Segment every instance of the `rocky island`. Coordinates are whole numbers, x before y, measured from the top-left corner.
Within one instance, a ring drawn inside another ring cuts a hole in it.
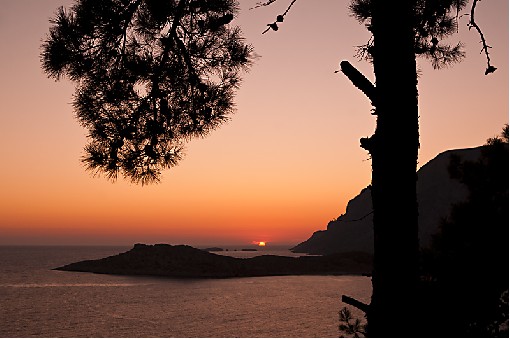
[[[96,260],[90,260],[82,261],[55,268],[55,270],[99,273],[104,274],[131,275],[143,275],[185,278],[222,278],[245,277],[289,275],[359,275],[371,272],[372,262],[372,255],[358,252],[341,253],[324,256],[312,256],[290,257],[271,255],[263,255],[250,258],[235,258],[212,253],[185,245],[177,245],[159,244],[153,245],[137,244],[130,250],[120,254]]]

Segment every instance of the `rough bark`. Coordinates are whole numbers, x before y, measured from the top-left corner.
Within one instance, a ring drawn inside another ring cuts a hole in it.
[[[418,101],[416,63],[413,36],[413,1],[391,1],[373,0],[372,30],[374,37],[373,61],[376,80],[377,126],[372,138],[362,139],[362,147],[368,149],[372,157],[372,197],[374,212],[374,252],[373,293],[368,318],[369,325],[368,334],[372,337],[410,337],[417,336],[416,301],[416,293],[418,278],[418,215],[416,193],[416,169],[419,144],[418,123]]]

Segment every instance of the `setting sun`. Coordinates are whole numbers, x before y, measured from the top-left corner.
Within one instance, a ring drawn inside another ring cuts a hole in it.
[[[264,241],[260,241],[259,243],[258,241],[258,246],[266,246],[266,243]]]

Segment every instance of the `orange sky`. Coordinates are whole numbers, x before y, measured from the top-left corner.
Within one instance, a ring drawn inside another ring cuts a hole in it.
[[[290,0],[280,0],[271,7],[248,11],[257,1],[243,0],[241,14],[237,21],[261,57],[246,77],[236,99],[238,109],[231,122],[204,139],[192,141],[187,148],[187,155],[177,168],[164,172],[162,183],[146,187],[137,186],[123,180],[112,183],[103,178],[93,178],[80,163],[86,133],[75,120],[70,103],[74,87],[69,81],[55,82],[46,78],[40,68],[39,47],[49,28],[48,20],[59,5],[70,5],[70,0],[3,0],[0,12],[0,40],[3,46],[0,52],[0,188],[0,244],[132,244],[136,242],[205,245],[250,244],[254,241],[293,245],[304,240],[345,211],[346,203],[370,183],[371,168],[367,153],[359,147],[359,138],[373,134],[375,119],[370,114],[370,103],[340,74],[334,74],[340,60],[348,59],[373,80],[369,63],[356,60],[354,46],[364,44],[369,38],[368,32],[347,14],[347,0],[298,0],[278,32],[261,35],[267,24],[285,9]],[[466,30],[467,18],[462,18],[459,34],[452,39],[465,42],[467,59],[450,69],[435,72],[426,61],[420,60],[420,166],[445,149],[479,146],[499,132],[508,119],[508,1],[499,0],[479,3],[477,17],[491,47],[491,59],[498,70],[490,76],[484,76],[485,62],[476,32]]]

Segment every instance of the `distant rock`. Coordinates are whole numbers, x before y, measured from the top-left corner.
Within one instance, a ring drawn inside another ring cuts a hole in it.
[[[165,244],[149,245],[137,244],[130,250],[120,254],[96,260],[90,260],[74,263],[57,268],[55,270],[125,275],[144,275],[189,278],[220,278],[266,276],[291,275],[320,275],[363,274],[371,271],[372,256],[365,253],[345,253],[328,256],[315,256],[291,257],[268,255],[257,256],[252,258],[236,258],[214,254],[185,245],[174,246]]]
[[[225,250],[223,248],[215,247],[211,247],[207,248],[201,249],[208,252],[220,252]]]
[[[477,160],[481,154],[481,147],[476,148],[460,149],[442,152],[419,169],[417,185],[417,198],[419,206],[419,215],[418,219],[419,229],[420,247],[430,247],[431,235],[437,231],[441,218],[448,216],[452,205],[467,199],[468,192],[466,187],[458,181],[451,179],[448,170],[451,155],[458,155],[463,160]],[[295,253],[323,254],[329,254],[340,252],[359,251],[373,253],[373,223],[371,193],[370,188],[368,187],[361,191],[359,195],[349,201],[345,214],[328,223],[326,230],[316,231],[310,238],[291,249]],[[395,217],[398,218],[398,209],[395,213]]]

